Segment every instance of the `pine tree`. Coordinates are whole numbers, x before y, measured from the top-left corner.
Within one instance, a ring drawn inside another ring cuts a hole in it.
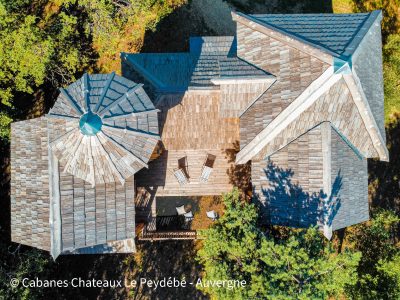
[[[359,252],[351,253],[346,251],[337,255],[330,243],[325,240],[316,228],[311,228],[307,230],[290,230],[287,237],[275,240],[271,234],[264,233],[257,224],[257,210],[255,205],[240,201],[238,189],[233,192],[225,195],[224,200],[226,208],[224,215],[210,228],[203,232],[205,238],[203,248],[198,251],[198,259],[204,268],[203,282],[221,280],[245,280],[247,284],[244,288],[237,288],[231,289],[208,286],[198,286],[201,290],[217,299],[249,299],[253,298],[296,299],[325,298],[331,296],[339,296],[345,294],[345,288],[355,284],[357,279],[356,269],[361,256]]]

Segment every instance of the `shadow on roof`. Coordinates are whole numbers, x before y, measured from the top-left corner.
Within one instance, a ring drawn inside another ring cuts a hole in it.
[[[329,197],[321,190],[317,193],[311,193],[304,191],[302,187],[292,181],[294,172],[290,169],[283,169],[270,161],[264,171],[270,187],[261,189],[266,200],[265,205],[261,207],[260,219],[268,224],[304,228],[317,225],[325,224],[331,226],[334,219],[341,205],[341,200],[338,196],[340,190],[342,186],[342,175],[338,173],[332,185],[332,193]]]

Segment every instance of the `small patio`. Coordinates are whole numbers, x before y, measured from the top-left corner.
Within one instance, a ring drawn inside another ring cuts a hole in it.
[[[213,222],[207,215],[207,211],[215,211],[220,217],[223,213],[223,205],[221,196],[204,196],[200,197],[157,197],[157,230],[162,230],[165,228],[170,228],[167,226],[173,226],[173,222],[169,225],[168,219],[177,220],[176,225],[176,229],[196,230],[208,228]],[[192,212],[193,216],[192,220],[186,221],[184,215],[178,215],[176,207],[182,207],[183,205],[186,212]]]
[[[156,197],[156,213],[149,217],[145,226],[143,223],[141,232],[138,236],[142,240],[191,239],[199,239],[197,231],[208,227],[215,221],[207,215],[207,212],[214,211],[219,218],[223,213],[223,205],[221,196],[184,197],[180,196],[169,196],[167,197]],[[188,218],[189,213],[192,217]],[[184,211],[180,211],[183,207]]]

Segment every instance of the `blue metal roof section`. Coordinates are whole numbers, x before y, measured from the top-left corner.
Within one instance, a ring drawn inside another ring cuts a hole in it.
[[[341,14],[261,14],[249,15],[236,13],[254,22],[296,39],[329,53],[344,60],[348,60],[357,48],[363,38],[373,23],[377,18],[382,16],[380,10],[369,13]]]
[[[230,36],[216,36],[214,37],[191,37],[189,41],[190,51],[191,54],[199,55],[202,54],[211,54],[232,57],[236,56],[237,42],[236,37]]]
[[[122,58],[126,60],[134,69],[142,75],[160,92],[183,92],[189,89],[203,89],[218,88],[210,81],[213,79],[240,79],[247,78],[263,79],[261,78],[269,79],[274,76],[257,67],[240,59],[236,55],[236,39],[233,37],[221,36],[223,37],[194,37],[190,38],[190,52],[180,53],[147,53],[133,54],[121,53]]]
[[[166,92],[170,91],[174,91],[178,92],[186,90],[190,82],[190,78],[193,71],[193,63],[189,54],[190,53],[151,53],[129,54],[123,53],[122,56],[134,69],[142,75],[155,87],[160,91]]]

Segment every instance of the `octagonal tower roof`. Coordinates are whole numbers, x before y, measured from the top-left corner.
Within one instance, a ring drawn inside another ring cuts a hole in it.
[[[105,183],[119,182],[124,184],[125,180],[147,165],[150,157],[159,139],[157,110],[143,89],[142,85],[113,74],[86,74],[80,79],[65,89],[60,89],[60,94],[48,115],[50,148],[58,160],[65,164],[64,171],[95,185]]]

